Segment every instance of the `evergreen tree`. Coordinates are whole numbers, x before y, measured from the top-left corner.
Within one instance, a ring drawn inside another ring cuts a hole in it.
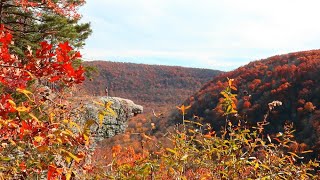
[[[33,50],[39,46],[39,42],[46,41],[56,46],[58,42],[68,41],[71,46],[77,49],[83,47],[85,43],[84,42],[91,33],[90,24],[88,23],[79,23],[80,17],[76,12],[78,8],[84,4],[85,0],[69,0],[65,1],[61,0],[45,0],[47,1],[39,0],[28,1],[22,0],[0,0],[0,23],[13,34],[14,48],[14,52],[22,56],[28,46],[30,46]]]

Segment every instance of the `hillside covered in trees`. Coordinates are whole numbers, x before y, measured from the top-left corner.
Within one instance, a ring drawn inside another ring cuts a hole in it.
[[[269,107],[269,103],[273,101],[280,101],[284,104],[271,113],[267,120],[270,124],[266,130],[266,134],[282,133],[284,124],[293,123],[296,130],[295,135],[298,141],[302,143],[306,143],[310,148],[315,149],[319,152],[320,148],[320,112],[317,107],[320,107],[320,100],[319,96],[320,90],[319,86],[320,78],[320,50],[306,51],[274,56],[266,59],[252,62],[233,71],[219,75],[207,83],[196,93],[183,103],[191,106],[186,116],[187,119],[199,120],[211,123],[215,130],[221,129],[225,124],[223,113],[223,107],[218,103],[222,101],[221,89],[222,91],[227,84],[228,78],[234,79],[234,83],[238,90],[233,92],[238,95],[236,104],[240,116],[234,118],[234,122],[241,117],[245,120],[252,124],[262,120]],[[174,123],[181,122],[181,117],[176,109],[171,118],[172,118]]]
[[[93,73],[92,77],[84,82],[81,88],[83,91],[90,95],[106,95],[105,89],[108,87],[109,96],[116,96],[130,99],[137,103],[143,105],[148,112],[148,106],[154,108],[165,105],[168,107],[177,105],[196,91],[206,82],[210,80],[221,72],[216,70],[202,69],[178,67],[171,66],[149,65],[129,63],[123,63],[104,61],[92,61],[83,63],[96,69],[96,73]]]
[[[129,120],[129,127],[125,133],[102,141],[95,153],[95,159],[102,164],[110,162],[116,159],[118,170],[109,172],[115,176],[134,177],[138,175],[145,177],[163,177],[170,178],[179,176],[188,178],[221,179],[232,177],[236,179],[242,179],[262,177],[271,179],[299,177],[298,179],[319,178],[319,172],[317,171],[320,145],[319,106],[319,88],[317,84],[319,83],[320,49],[275,56],[250,63],[233,71],[221,74],[205,84],[200,90],[190,97],[180,106],[173,108],[171,115],[164,117],[152,117]],[[160,169],[147,171],[143,168],[160,164]],[[115,158],[109,157],[112,153],[116,154]],[[107,157],[101,161],[100,157]]]

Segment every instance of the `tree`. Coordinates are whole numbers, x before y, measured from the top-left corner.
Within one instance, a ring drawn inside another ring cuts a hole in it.
[[[45,42],[41,43],[41,47],[34,53],[30,50],[26,52],[26,61],[21,60],[14,54],[10,53],[10,45],[12,41],[12,35],[2,26],[0,30],[0,83],[2,88],[12,89],[9,91],[3,91],[0,97],[0,179],[24,179],[27,177],[39,178],[47,174],[48,180],[52,177],[69,177],[76,172],[71,169],[80,166],[85,165],[85,158],[88,152],[87,150],[89,143],[89,134],[87,125],[82,129],[62,110],[63,104],[56,103],[54,100],[49,98],[49,94],[43,92],[36,86],[27,86],[33,81],[38,81],[42,79],[47,79],[52,82],[61,83],[70,86],[76,83],[81,83],[84,79],[83,75],[84,71],[82,67],[74,68],[71,63],[81,57],[80,53],[76,52],[66,43],[60,43],[55,50],[53,46]],[[51,61],[53,57],[57,57],[55,61]]]
[[[69,179],[73,176],[79,177],[79,173],[90,170],[91,166],[86,160],[89,153],[90,121],[81,126],[76,123],[69,112],[65,110],[65,104],[50,97],[50,92],[42,86],[35,82],[46,81],[53,82],[61,87],[70,86],[84,81],[84,68],[80,65],[75,66],[74,62],[79,60],[82,56],[73,47],[80,47],[83,40],[88,35],[80,33],[85,31],[77,24],[79,17],[76,10],[85,1],[78,1],[48,0],[44,1],[36,0],[32,1],[22,0],[0,0],[0,93],[0,179],[42,179],[46,176],[48,180],[55,178]],[[57,41],[66,39],[72,41],[62,43]],[[57,33],[50,33],[52,28],[56,28]],[[79,29],[66,35],[63,33]],[[86,31],[91,32],[88,25]]]
[[[12,33],[15,44],[13,50],[21,57],[29,45],[32,49],[39,48],[39,42],[43,41],[47,41],[55,47],[58,43],[68,41],[73,48],[81,48],[84,44],[84,40],[91,34],[90,23],[79,23],[80,17],[76,10],[86,2],[83,0],[70,0],[66,1],[60,0],[34,0],[30,1],[24,0],[0,0],[0,24],[5,25],[5,29]]]

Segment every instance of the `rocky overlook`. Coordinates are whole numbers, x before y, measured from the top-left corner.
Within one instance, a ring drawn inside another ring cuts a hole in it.
[[[126,130],[128,120],[132,117],[143,112],[143,107],[134,103],[134,102],[128,99],[118,98],[120,97],[116,97],[100,96],[102,97],[97,97],[95,101],[85,103],[82,114],[80,118],[80,122],[85,122],[89,120],[94,120],[94,124],[90,127],[96,141],[100,141],[106,138],[109,138],[122,133]]]

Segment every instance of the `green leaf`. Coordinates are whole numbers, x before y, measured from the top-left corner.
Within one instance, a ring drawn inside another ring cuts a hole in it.
[[[0,159],[2,161],[10,161],[12,159],[8,157],[1,156]]]

